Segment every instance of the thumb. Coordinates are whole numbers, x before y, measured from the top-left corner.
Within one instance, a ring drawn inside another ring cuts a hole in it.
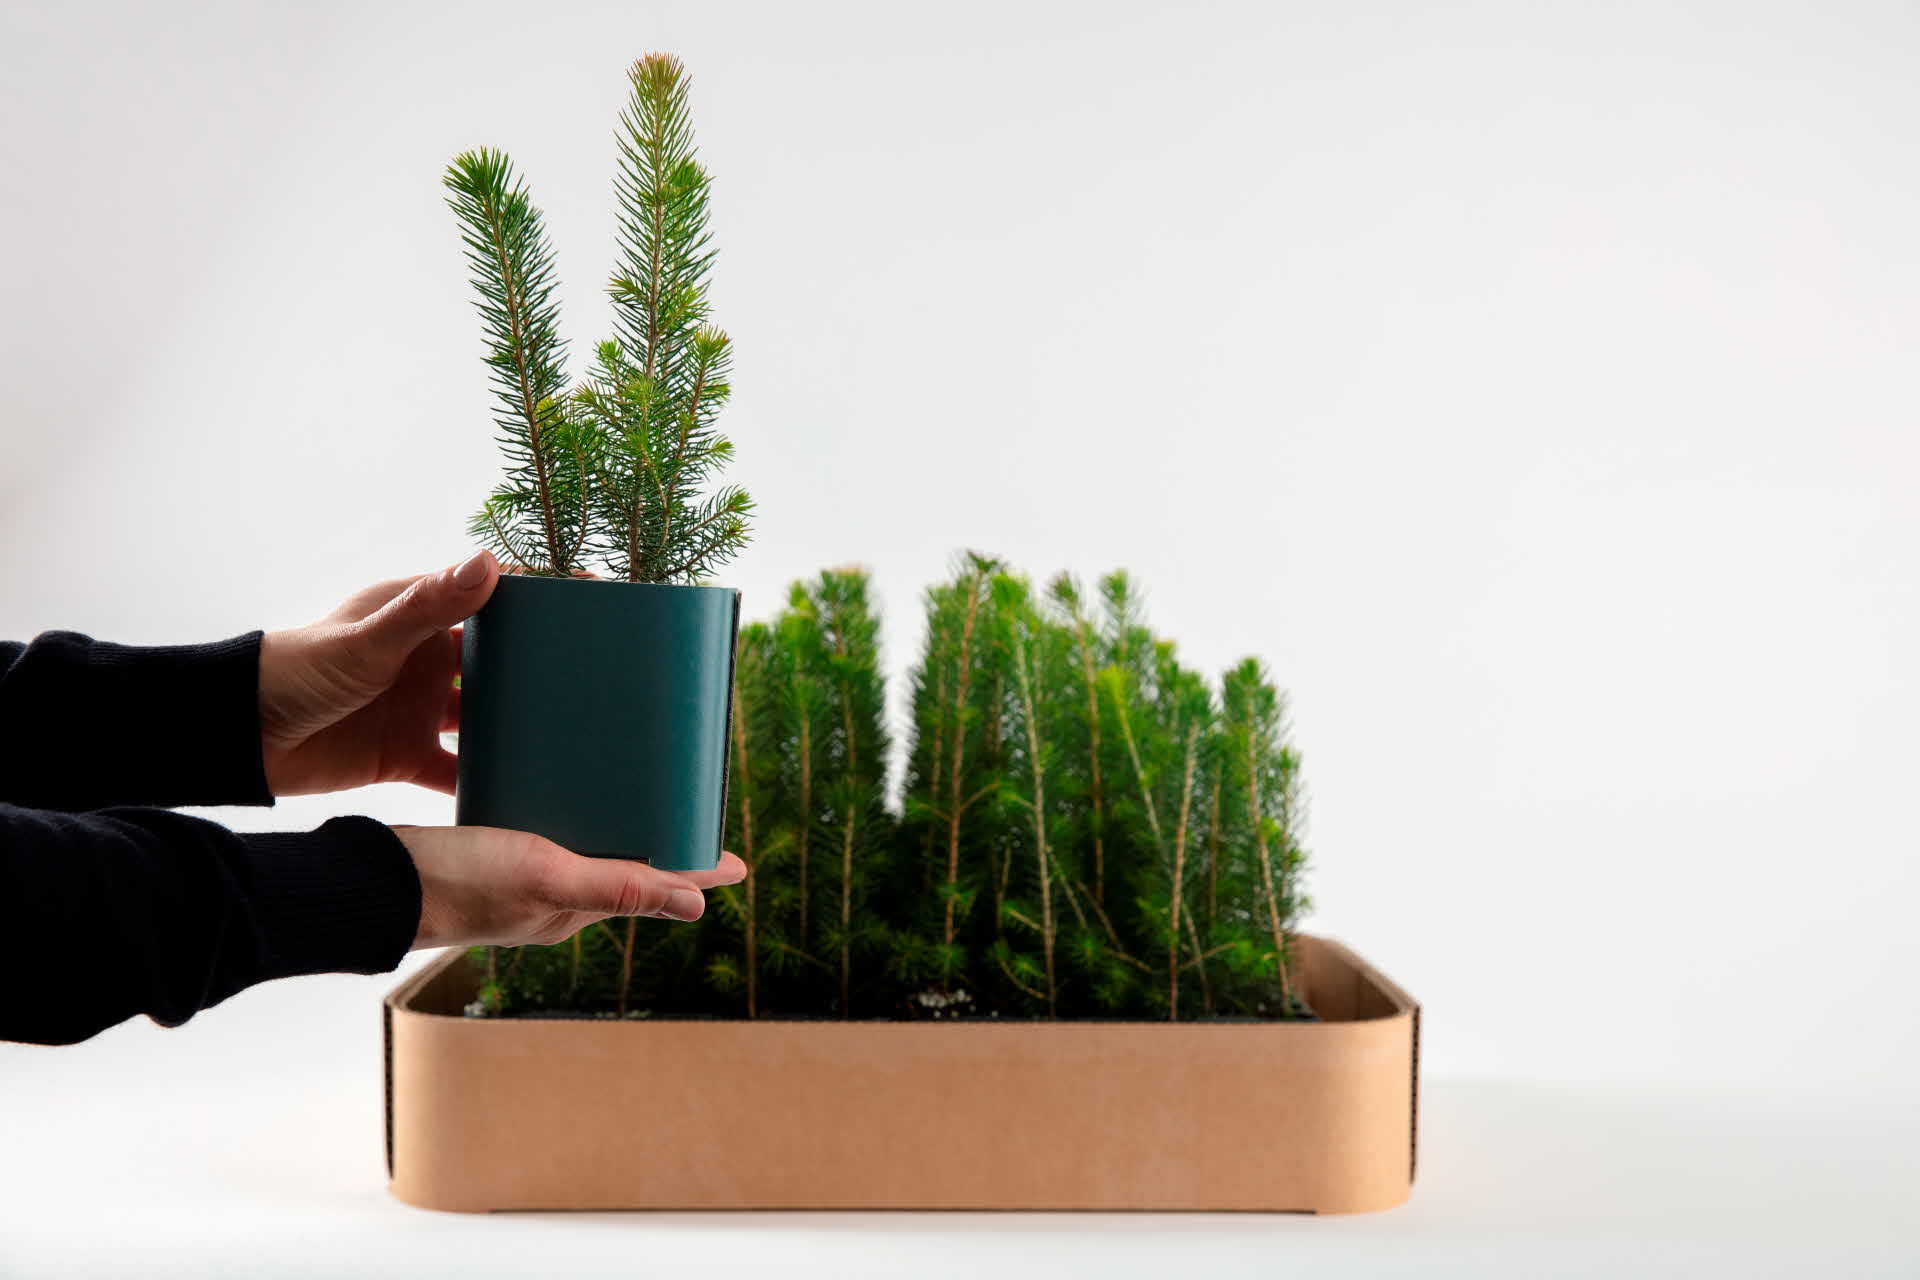
[[[557,907],[607,916],[660,916],[683,921],[697,920],[704,911],[704,896],[691,882],[676,875],[623,859],[603,859],[571,854],[556,860],[547,871],[547,888]]]
[[[403,661],[419,644],[467,619],[487,601],[499,579],[499,567],[489,552],[481,551],[460,564],[416,579],[396,596],[355,626],[362,640],[393,661]]]

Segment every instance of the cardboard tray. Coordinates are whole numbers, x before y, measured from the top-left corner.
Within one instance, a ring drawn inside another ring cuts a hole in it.
[[[387,1155],[392,1193],[412,1205],[454,1211],[633,1209],[944,1209],[1372,1211],[1400,1204],[1410,1193],[1416,1153],[1419,1009],[1403,991],[1339,943],[1303,935],[1299,973],[1321,1023],[470,1019],[461,1015],[479,980],[458,949],[403,982],[385,1001]]]

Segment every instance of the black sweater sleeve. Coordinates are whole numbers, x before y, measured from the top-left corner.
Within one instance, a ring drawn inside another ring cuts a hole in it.
[[[0,1039],[71,1044],[138,1013],[171,1027],[252,984],[274,978],[321,972],[379,973],[393,969],[409,950],[418,927],[421,889],[410,856],[391,829],[368,817],[340,817],[306,833],[239,834],[204,820],[159,809],[119,808],[77,815],[0,805],[0,909],[16,975],[0,992]]]
[[[25,645],[0,641],[0,802],[78,812],[110,805],[271,805],[261,754],[258,705],[259,631],[208,645],[135,647],[98,641],[74,632],[52,631]]]
[[[199,818],[136,805],[271,804],[260,753],[257,695],[260,632],[205,646],[138,648],[107,644],[71,632],[50,632],[28,645],[0,644],[0,938],[13,958],[17,979],[0,987],[0,1039],[70,1044],[141,1012],[169,1027],[267,978],[324,972],[380,973],[394,968],[413,943],[422,894],[410,854],[390,828],[367,817],[336,818],[306,833],[240,834]]]

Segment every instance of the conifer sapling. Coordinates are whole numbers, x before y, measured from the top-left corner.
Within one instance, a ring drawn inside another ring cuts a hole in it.
[[[501,444],[509,462],[506,479],[471,522],[472,534],[526,573],[565,577],[584,571],[591,555],[609,575],[629,582],[693,584],[733,557],[746,544],[752,500],[738,485],[706,490],[733,450],[714,424],[730,392],[731,345],[726,335],[709,324],[708,291],[714,256],[708,229],[710,178],[695,156],[684,67],[676,57],[651,53],[629,69],[630,96],[617,130],[618,267],[608,286],[616,311],[616,335],[596,346],[590,372],[569,392],[554,298],[554,260],[540,214],[503,153],[483,149],[457,156],[443,178],[463,236],[486,334]]]

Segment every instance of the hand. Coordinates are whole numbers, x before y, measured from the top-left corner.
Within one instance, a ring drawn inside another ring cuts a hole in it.
[[[460,624],[487,601],[501,569],[484,550],[452,569],[379,583],[353,595],[326,617],[307,626],[266,634],[260,650],[259,701],[263,759],[269,791],[278,796],[332,792],[379,782],[411,782],[449,794],[454,792],[458,758],[440,746],[439,734],[459,728],[459,695],[453,684],[459,669]]]
[[[413,949],[466,945],[549,945],[563,941],[586,925],[615,916],[650,916],[683,921],[697,920],[705,910],[702,889],[741,882],[748,873],[744,863],[732,853],[723,853],[715,870],[683,873],[663,871],[634,861],[581,857],[539,836],[492,827],[393,827],[412,856],[422,884],[422,914]]]

